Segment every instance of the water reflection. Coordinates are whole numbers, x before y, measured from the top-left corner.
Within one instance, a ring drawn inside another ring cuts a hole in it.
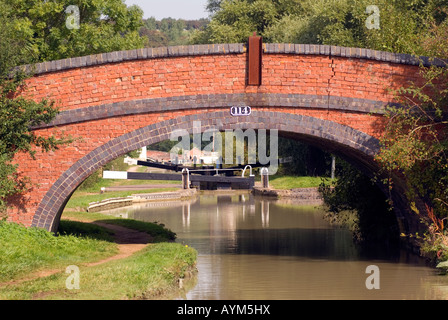
[[[409,254],[402,254],[387,260],[377,257],[364,258],[352,240],[350,232],[332,225],[323,219],[323,212],[310,206],[301,206],[283,201],[273,201],[256,198],[249,194],[203,195],[191,201],[180,201],[142,204],[128,208],[112,210],[109,214],[120,215],[143,221],[163,223],[177,234],[179,242],[186,244],[198,250],[198,277],[196,286],[186,294],[185,299],[408,299],[447,299],[448,277],[439,277],[434,270],[427,267]],[[381,271],[381,290],[368,290],[365,285],[366,267],[373,264],[378,265]]]
[[[190,219],[191,207],[190,203],[186,203],[188,204],[182,206],[182,226],[185,228],[189,228],[190,224]]]

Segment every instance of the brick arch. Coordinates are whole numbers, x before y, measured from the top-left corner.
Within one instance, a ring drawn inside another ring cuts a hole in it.
[[[348,157],[365,168],[375,166],[372,160],[374,155],[379,149],[379,143],[376,138],[355,129],[329,121],[307,116],[290,114],[286,118],[282,112],[264,111],[255,111],[241,122],[241,118],[231,117],[223,117],[223,111],[213,111],[205,113],[183,116],[155,123],[125,134],[110,141],[94,150],[78,161],[60,176],[43,198],[33,218],[32,226],[43,228],[53,231],[57,230],[62,211],[67,201],[82,181],[102,166],[121,155],[145,146],[165,140],[170,139],[171,132],[178,129],[184,129],[192,133],[193,121],[201,121],[201,131],[213,128],[220,130],[233,129],[255,129],[278,130],[280,134],[294,134],[295,138],[319,145],[327,149],[336,150]]]
[[[248,80],[250,55],[245,44],[222,44],[143,49],[109,53],[42,63],[34,66],[35,76],[27,80],[27,87],[23,95],[37,100],[48,99],[55,101],[61,112],[51,124],[33,128],[36,135],[45,137],[62,134],[74,136],[75,142],[56,151],[47,153],[36,150],[36,161],[21,153],[15,159],[19,174],[30,177],[33,187],[18,199],[12,199],[12,207],[8,212],[8,220],[53,230],[59,218],[59,211],[70,194],[95,168],[127,151],[137,149],[154,137],[152,142],[160,141],[176,126],[185,124],[187,130],[192,119],[203,119],[203,125],[215,124],[230,127],[279,129],[283,134],[319,145],[333,152],[344,154],[370,172],[377,170],[371,158],[384,129],[383,106],[393,103],[393,94],[388,90],[398,88],[410,81],[419,82],[419,63],[431,64],[427,57],[421,60],[409,55],[389,53],[364,49],[295,44],[262,44],[262,63],[259,70],[260,83],[254,85]],[[229,106],[252,106],[253,114],[246,118],[233,118],[230,114]]]

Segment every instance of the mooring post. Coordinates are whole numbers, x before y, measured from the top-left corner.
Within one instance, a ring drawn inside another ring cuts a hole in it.
[[[269,173],[268,168],[265,168],[265,167],[261,169],[261,174],[262,188],[269,188]]]
[[[185,167],[182,171],[182,185],[183,189],[190,189],[190,183],[189,174],[189,170],[186,168]]]

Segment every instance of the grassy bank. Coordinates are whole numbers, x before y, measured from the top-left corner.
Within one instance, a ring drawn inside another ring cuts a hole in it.
[[[272,188],[280,190],[286,190],[298,188],[315,188],[319,186],[323,181],[330,183],[331,179],[329,178],[314,177],[288,176],[278,176],[274,175],[269,178],[269,183]]]
[[[43,269],[63,268],[73,263],[80,264],[99,260],[117,253],[117,246],[112,241],[111,234],[105,230],[94,226],[86,226],[84,231],[90,237],[80,237],[69,235],[55,237],[52,233],[36,228],[26,228],[17,224],[4,222],[0,222],[0,283],[6,282],[20,278]]]
[[[0,299],[6,300],[17,299],[21,300],[40,299],[68,299],[107,300],[153,298],[172,292],[177,288],[177,281],[190,273],[195,264],[197,254],[195,250],[173,242],[174,233],[160,225],[131,220],[110,217],[99,214],[79,213],[65,213],[66,218],[83,220],[85,222],[61,220],[60,235],[56,237],[52,234],[40,229],[28,228],[5,222],[0,223],[0,283]],[[93,267],[86,267],[85,263],[97,261],[117,253],[117,244],[111,241],[112,234],[107,229],[90,224],[93,221],[117,225],[146,232],[152,236],[153,242],[144,249],[128,258],[112,261]],[[66,283],[68,275],[64,271],[70,264],[80,267],[80,290],[67,290]],[[53,275],[23,282],[4,284],[14,280],[19,280],[42,270],[54,269],[59,271]]]
[[[94,267],[80,267],[80,285],[79,289],[70,290],[65,286],[68,275],[63,272],[47,277],[0,289],[0,299],[16,299],[25,300],[34,299],[57,300],[111,300],[134,299],[155,299],[173,292],[177,290],[177,280],[185,276],[194,264],[197,255],[194,250],[175,243],[160,243],[148,245],[148,247],[128,258],[114,261]]]

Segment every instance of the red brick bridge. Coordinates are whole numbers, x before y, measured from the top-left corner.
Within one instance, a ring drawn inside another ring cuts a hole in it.
[[[373,158],[379,147],[378,139],[383,132],[384,120],[381,108],[394,101],[391,91],[419,78],[418,60],[408,55],[334,46],[293,44],[216,44],[143,49],[109,53],[42,63],[36,66],[35,76],[28,81],[27,93],[35,99],[49,98],[55,101],[62,111],[51,124],[32,129],[40,136],[65,134],[79,139],[55,152],[43,153],[38,150],[34,161],[26,154],[17,155],[20,173],[30,178],[33,185],[32,191],[14,200],[14,208],[10,210],[8,220],[53,231],[57,230],[64,206],[81,182],[103,165],[125,153],[170,138],[171,131],[185,129],[191,132],[194,121],[201,121],[203,131],[213,127],[223,129],[277,129],[280,135],[300,140],[317,146],[346,158],[367,172],[375,172],[377,168]],[[251,106],[251,116],[237,117],[230,115],[231,106]],[[404,213],[396,213],[404,229],[408,229],[410,223]]]

